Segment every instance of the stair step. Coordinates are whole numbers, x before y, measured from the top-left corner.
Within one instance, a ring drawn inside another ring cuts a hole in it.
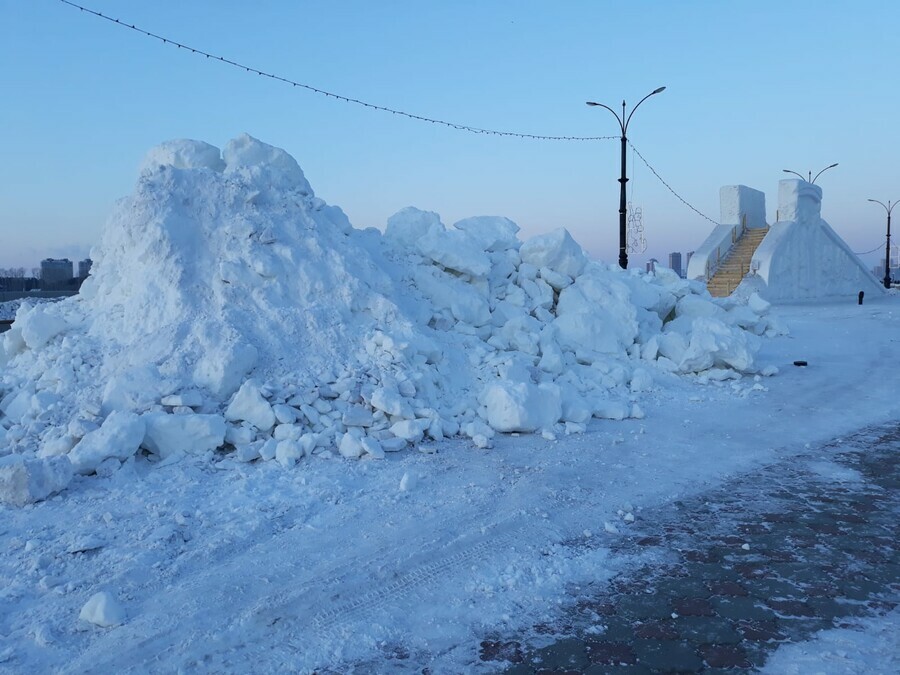
[[[730,295],[741,282],[750,267],[750,262],[754,253],[768,232],[768,228],[755,228],[745,230],[741,237],[734,245],[725,259],[721,261],[716,273],[707,283],[707,290],[715,297],[722,297]]]

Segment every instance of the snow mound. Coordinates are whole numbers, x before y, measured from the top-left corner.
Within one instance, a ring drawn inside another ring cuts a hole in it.
[[[480,215],[446,227],[435,213],[408,208],[389,218],[385,232],[354,229],[342,211],[316,197],[297,162],[285,152],[243,134],[221,151],[200,141],[170,141],[147,153],[134,193],[117,204],[92,255],[94,267],[79,296],[53,304],[22,305],[0,348],[0,455],[67,458],[76,473],[109,472],[136,456],[158,461],[186,454],[222,453],[239,462],[275,460],[287,467],[320,455],[376,459],[411,444],[462,435],[487,448],[496,432],[542,432],[548,437],[580,430],[591,418],[616,419],[644,416],[636,397],[673,373],[691,376],[711,372],[754,373],[757,336],[777,331],[764,302],[715,301],[700,284],[669,274],[646,275],[590,261],[565,228],[519,242],[517,225],[506,218]]]
[[[112,627],[124,624],[126,617],[125,610],[117,600],[107,591],[102,591],[95,594],[85,603],[80,612],[79,619],[101,627]]]

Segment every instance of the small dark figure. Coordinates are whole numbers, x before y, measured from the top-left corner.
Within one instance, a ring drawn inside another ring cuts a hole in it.
[[[864,291],[860,291],[858,295],[858,303],[859,305],[863,305]]]

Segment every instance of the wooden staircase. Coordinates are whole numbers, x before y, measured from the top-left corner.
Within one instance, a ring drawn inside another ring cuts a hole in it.
[[[725,297],[731,294],[749,272],[752,257],[761,242],[768,232],[768,227],[764,228],[748,228],[720,264],[715,273],[707,283],[708,290],[713,297]]]

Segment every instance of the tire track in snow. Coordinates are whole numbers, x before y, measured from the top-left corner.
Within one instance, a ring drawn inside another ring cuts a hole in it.
[[[414,590],[421,590],[434,584],[441,578],[456,572],[475,563],[486,563],[492,554],[513,544],[522,541],[526,533],[530,536],[537,534],[534,527],[524,525],[499,536],[493,535],[467,547],[463,550],[418,567],[402,575],[393,583],[364,593],[333,608],[320,610],[314,614],[311,621],[313,628],[321,638],[335,637],[340,624],[360,619],[388,603],[405,597]]]
[[[536,547],[560,543],[563,539],[560,525],[520,508],[507,508],[505,512],[513,514],[486,524],[482,521],[483,511],[477,510],[455,531],[452,543],[438,540],[431,542],[415,558],[419,562],[411,564],[407,559],[402,564],[412,568],[387,581],[373,573],[360,575],[359,569],[373,567],[374,557],[358,555],[337,569],[354,569],[356,574],[339,573],[326,580],[318,579],[295,588],[275,607],[269,605],[248,620],[270,633],[274,630],[283,631],[282,639],[274,642],[282,644],[284,661],[297,668],[294,658],[302,653],[309,662],[303,664],[313,672],[324,663],[331,662],[331,652],[344,641],[354,625],[376,616],[381,609],[402,603],[415,592],[419,599],[439,596],[438,589],[441,584],[461,587],[458,581],[460,574],[473,567],[483,572],[507,550],[520,545]],[[569,515],[589,516],[591,507],[586,501],[577,505],[570,496],[558,493],[551,498],[554,506],[567,509]],[[223,640],[231,645],[226,651],[240,659],[245,645],[253,639],[247,635],[247,625],[236,627],[232,639]],[[381,549],[382,554],[395,549],[392,542]],[[398,536],[407,546],[415,537]],[[413,530],[430,529],[420,522]],[[520,477],[540,479],[538,475],[527,474]],[[342,598],[338,603],[336,590]],[[527,491],[534,494],[533,485]],[[394,555],[392,565],[398,564]]]
[[[260,573],[269,583],[260,588],[259,577],[247,578],[247,570],[258,568],[272,542],[262,542],[225,563],[203,571],[178,587],[149,600],[158,609],[147,608],[127,624],[91,645],[78,659],[67,665],[63,672],[142,672],[149,668],[185,667],[179,658],[188,655],[211,665],[229,657],[246,658],[240,652],[255,641],[253,636],[278,630],[289,630],[284,646],[291,646],[297,634],[313,638],[301,647],[294,645],[292,651],[327,651],[344,627],[412,594],[436,586],[443,579],[474,565],[484,569],[493,557],[514,544],[525,542],[551,543],[559,537],[544,519],[516,508],[504,510],[511,515],[485,523],[484,504],[473,504],[467,518],[450,532],[443,532],[442,537],[423,541],[422,532],[441,533],[440,514],[412,524],[331,567],[308,568],[298,575],[298,560],[284,557]],[[284,532],[277,546],[279,550],[301,550],[306,533],[299,528]],[[176,627],[165,621],[161,607],[183,607],[185,598],[192,604]],[[227,626],[210,630],[209,612],[218,608],[229,618]],[[377,570],[411,566],[410,570],[386,581]],[[333,550],[346,548],[341,531],[333,535]],[[186,666],[191,670],[215,672],[216,668],[195,663]],[[421,547],[412,559],[397,555],[409,547]]]

